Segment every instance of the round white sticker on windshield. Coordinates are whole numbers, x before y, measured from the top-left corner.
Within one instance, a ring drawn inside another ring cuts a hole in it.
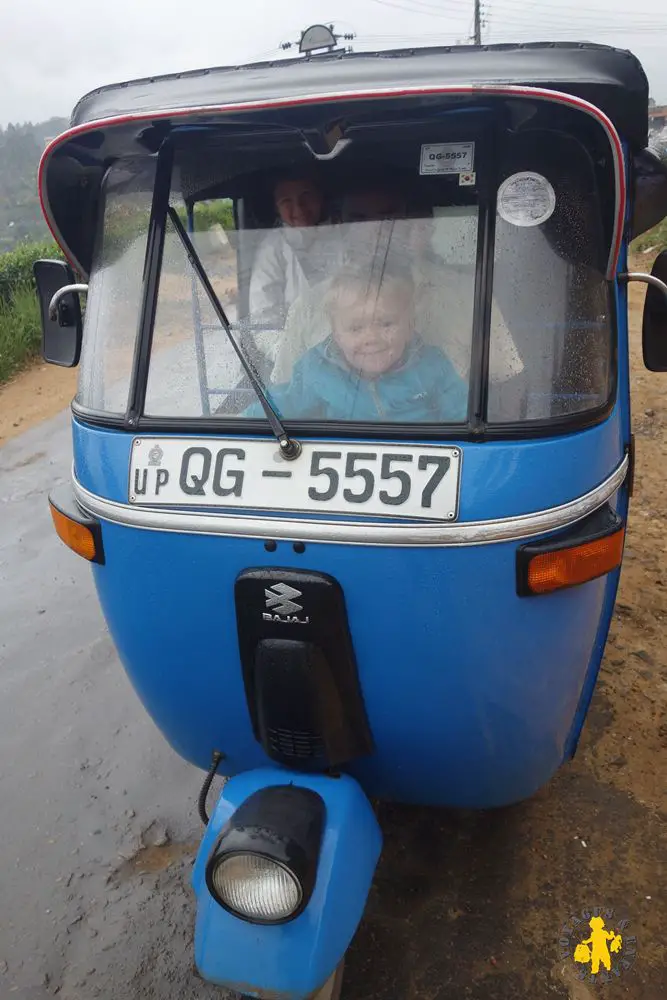
[[[507,222],[518,227],[528,227],[539,226],[548,220],[553,213],[556,202],[555,192],[550,182],[543,175],[533,172],[526,171],[512,174],[501,185],[498,192],[497,206],[499,214]]]

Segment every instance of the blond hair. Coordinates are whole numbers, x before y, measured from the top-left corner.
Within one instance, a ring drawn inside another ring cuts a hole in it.
[[[377,274],[368,273],[363,269],[354,270],[349,267],[337,272],[330,282],[322,304],[331,321],[341,307],[365,303],[374,303],[384,294],[391,290],[403,288],[402,296],[406,304],[413,306],[415,287],[411,272],[400,269],[385,267]]]

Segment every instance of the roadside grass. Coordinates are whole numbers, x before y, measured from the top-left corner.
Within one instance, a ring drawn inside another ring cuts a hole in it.
[[[631,245],[631,251],[638,254],[645,253],[652,249],[657,253],[663,250],[667,249],[667,218],[664,218],[657,226],[638,237]]]
[[[41,342],[41,328],[38,302],[34,288],[29,285],[22,285],[15,288],[10,299],[6,301],[0,298],[0,386],[31,362],[39,353]]]
[[[19,244],[14,250],[0,254],[0,299],[6,302],[10,300],[16,289],[26,285],[34,286],[33,271],[33,265],[36,260],[47,258],[62,259],[62,253],[52,239],[39,242],[28,242]]]
[[[13,250],[0,255],[0,386],[38,357],[41,345],[41,328],[39,308],[33,275],[33,265],[36,260],[46,258],[62,258],[61,251],[51,239],[46,241],[22,243]]]

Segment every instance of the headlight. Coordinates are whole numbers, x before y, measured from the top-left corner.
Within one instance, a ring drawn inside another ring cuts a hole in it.
[[[307,906],[315,886],[325,820],[325,807],[321,796],[311,789],[295,785],[274,785],[257,790],[241,803],[221,831],[206,864],[205,877],[208,890],[220,905],[239,918],[256,923],[279,923],[295,919]]]
[[[248,853],[240,853],[219,857],[211,872],[211,881],[220,902],[227,908],[242,918],[255,922],[278,922],[288,919],[299,908],[302,898],[302,890],[294,875],[283,865],[266,857]]]

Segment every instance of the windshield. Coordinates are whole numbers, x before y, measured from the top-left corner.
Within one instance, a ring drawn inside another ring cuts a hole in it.
[[[142,278],[155,173],[155,161],[143,159],[122,161],[108,172],[103,189],[103,224],[99,229],[87,298],[77,401],[89,409],[120,415],[125,413],[128,403],[142,293]]]
[[[584,156],[578,183],[572,181],[576,156],[564,140],[537,141],[497,164],[472,142],[406,143],[369,150],[360,143],[353,151],[320,163],[281,137],[274,168],[239,175],[223,144],[175,152],[143,412],[146,418],[243,420],[256,429],[272,410],[280,421],[466,425],[470,414],[497,426],[565,417],[602,407],[610,397],[613,372],[608,294],[600,260],[604,244],[593,174]],[[155,164],[124,163],[110,168],[104,190],[105,211],[90,286],[78,402],[93,410],[123,414],[128,406]],[[402,164],[373,162],[388,149],[401,152]],[[517,157],[532,170],[516,170]]]
[[[448,423],[466,420],[472,336],[478,205],[409,206],[400,190],[380,184],[342,194],[336,203],[325,204],[319,186],[308,177],[277,181],[274,192],[275,224],[242,230],[224,228],[230,209],[222,199],[195,204],[189,219],[192,241],[228,319],[243,356],[259,379],[272,406],[283,420],[319,420]],[[234,349],[194,273],[174,225],[167,228],[145,408],[146,415],[193,417],[214,414],[252,419],[264,417],[263,410]],[[179,191],[173,189],[171,203],[185,220],[189,216]],[[443,322],[444,309],[451,310],[453,321]]]

